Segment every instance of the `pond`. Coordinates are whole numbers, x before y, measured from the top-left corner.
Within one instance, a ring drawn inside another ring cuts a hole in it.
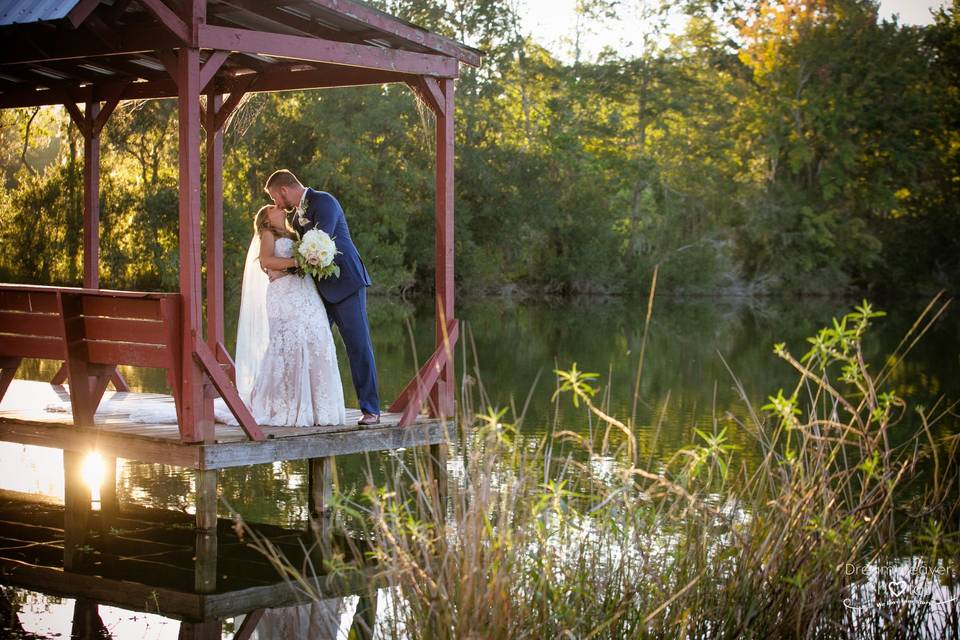
[[[507,408],[502,420],[517,424],[521,437],[535,441],[551,432],[566,430],[589,436],[600,428],[583,407],[575,408],[567,395],[554,402],[555,369],[577,368],[598,374],[596,402],[612,415],[634,424],[640,458],[654,468],[667,463],[680,449],[698,441],[697,430],[709,434],[724,428],[739,457],[749,466],[758,454],[753,435],[742,426],[781,388],[788,392],[797,384],[797,373],[774,354],[773,345],[782,342],[798,358],[808,349],[807,338],[858,303],[838,300],[751,301],[740,299],[658,299],[647,326],[647,301],[615,299],[542,302],[478,299],[457,303],[463,330],[456,354],[460,395],[471,399],[475,409]],[[248,521],[298,529],[307,526],[307,474],[304,460],[223,471],[220,475],[220,495]],[[395,397],[433,347],[433,318],[431,305],[417,306],[373,296],[368,303],[383,398]],[[949,308],[890,375],[890,387],[912,404],[931,406],[940,398],[960,399],[960,327],[955,310]],[[122,461],[118,474],[120,504],[185,511],[191,509],[192,473],[164,466]],[[0,443],[0,464],[19,473],[4,475],[0,488],[63,498],[59,454],[49,450]],[[876,320],[865,340],[866,357],[875,372],[884,365],[925,305],[923,300],[878,306],[889,315]],[[69,630],[69,615],[60,611],[60,599],[18,589],[12,597],[21,607],[20,619],[26,629],[45,635]],[[380,456],[348,456],[337,460],[337,488],[348,495],[361,491],[371,469],[375,478],[383,474],[388,453]],[[134,390],[166,391],[162,371],[123,370]],[[50,379],[55,363],[33,361],[20,374],[23,378]],[[355,397],[341,344],[337,343],[348,406],[355,406]],[[461,447],[454,446],[449,464],[454,478],[463,464]],[[893,432],[908,435],[916,426],[912,411]],[[158,616],[148,637],[167,637],[167,623]],[[130,618],[117,613],[118,625],[131,625]],[[937,429],[956,429],[956,424],[942,423]]]

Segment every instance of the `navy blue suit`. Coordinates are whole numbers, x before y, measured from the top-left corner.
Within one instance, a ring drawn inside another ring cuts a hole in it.
[[[343,210],[338,201],[329,193],[307,188],[304,200],[305,216],[310,222],[302,226],[297,215],[293,216],[293,225],[301,237],[307,231],[314,228],[324,231],[333,238],[339,253],[333,261],[340,267],[340,275],[316,280],[318,290],[324,302],[330,322],[337,326],[345,345],[350,365],[352,379],[362,412],[373,414],[380,414],[378,384],[373,350],[366,310],[366,287],[371,285],[372,281],[352,240]]]

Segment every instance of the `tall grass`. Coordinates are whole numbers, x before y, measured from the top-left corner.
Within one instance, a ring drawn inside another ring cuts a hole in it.
[[[958,578],[959,437],[955,429],[937,438],[938,422],[956,419],[955,405],[916,408],[887,388],[890,372],[948,305],[935,298],[884,366],[874,372],[865,360],[862,345],[871,323],[881,316],[865,303],[810,339],[810,351],[798,358],[778,344],[775,353],[797,372],[797,386],[774,396],[737,427],[752,433],[761,461],[749,465],[729,442],[725,427],[697,434],[698,441],[662,464],[640,458],[632,417],[621,421],[597,402],[600,377],[577,369],[557,370],[555,401],[582,404],[599,425],[590,436],[558,430],[536,441],[524,436],[503,410],[465,411],[459,422],[467,435],[461,445],[462,470],[453,476],[449,497],[443,499],[421,454],[406,462],[396,459],[388,486],[369,487],[361,500],[340,499],[345,511],[366,531],[390,597],[378,630],[385,637],[434,638],[676,638],[780,637],[803,638],[957,637],[960,621]],[[915,411],[919,427],[906,434],[898,426],[907,411]]]

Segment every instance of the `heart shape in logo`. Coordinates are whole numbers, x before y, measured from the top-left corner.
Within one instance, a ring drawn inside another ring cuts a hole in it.
[[[900,580],[895,581],[890,581],[887,586],[889,590],[894,597],[897,597],[903,594],[907,589],[907,584]]]

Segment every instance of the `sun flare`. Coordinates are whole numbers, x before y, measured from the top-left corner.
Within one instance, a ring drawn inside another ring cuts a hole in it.
[[[98,493],[105,474],[105,465],[102,456],[96,452],[90,452],[83,461],[81,476],[84,482],[92,492]]]

